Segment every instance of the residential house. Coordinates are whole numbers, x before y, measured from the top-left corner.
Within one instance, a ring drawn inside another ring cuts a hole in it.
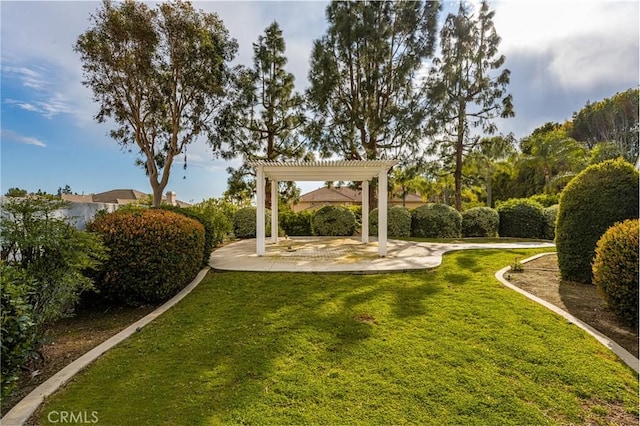
[[[313,210],[327,205],[350,206],[360,206],[362,203],[362,195],[360,190],[356,190],[348,187],[322,187],[308,193],[301,195],[297,204],[292,204],[292,210],[296,212],[304,210]],[[407,194],[404,201],[404,206],[410,209],[416,208],[421,205],[425,204],[420,196],[416,194]],[[402,198],[395,197],[388,200],[389,207],[394,205],[403,206],[403,202]]]
[[[62,199],[67,201],[83,203],[109,203],[123,205],[137,202],[140,203],[144,203],[151,195],[132,189],[116,189],[100,193],[85,195],[62,194]],[[188,207],[190,204],[176,199],[175,191],[168,191],[166,195],[161,199],[166,203],[183,207]]]

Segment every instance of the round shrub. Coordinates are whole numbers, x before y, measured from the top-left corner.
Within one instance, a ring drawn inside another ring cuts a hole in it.
[[[639,266],[639,221],[635,219],[625,221],[615,225],[607,230],[597,243],[595,259],[593,265],[593,283],[597,286],[597,290],[617,317],[629,325],[638,328]]]
[[[504,237],[529,238],[542,238],[545,224],[545,218],[543,212],[543,207],[537,202],[526,199],[512,199],[499,203],[496,209],[499,215],[499,236]]]
[[[411,234],[414,237],[429,238],[459,238],[461,235],[462,221],[462,215],[452,207],[444,204],[433,203],[429,203],[418,207],[411,212],[412,217]]]
[[[604,162],[590,166],[577,175],[567,186],[561,196],[556,228],[556,244],[560,271],[562,279],[588,283],[592,281],[592,271],[591,264],[595,255],[596,244],[605,231],[615,223],[628,219],[638,218],[639,206],[639,175],[632,165],[622,160],[609,160]]]
[[[544,239],[553,240],[555,239],[555,235],[556,221],[559,207],[560,206],[556,204],[543,209],[543,213],[545,220],[543,236]]]
[[[537,202],[543,206],[543,208],[549,207],[558,204],[559,200],[559,194],[536,194],[529,197],[530,200]]]
[[[311,222],[313,234],[319,236],[352,236],[355,230],[355,215],[352,211],[345,207],[327,205],[315,211]]]
[[[208,265],[213,248],[215,244],[220,242],[216,242],[216,232],[213,223],[203,215],[189,208],[183,208],[178,206],[166,205],[167,204],[159,206],[158,208],[180,214],[188,218],[196,220],[203,225],[205,236],[202,260],[202,266]]]
[[[123,210],[99,217],[88,225],[88,230],[98,233],[109,250],[109,260],[104,263],[96,278],[96,287],[103,296],[112,300],[121,301],[133,306],[149,303],[156,303],[165,301],[176,293],[192,280],[200,268],[204,244],[204,228],[199,222],[176,213],[158,209],[146,209],[138,211]]]
[[[256,238],[256,207],[246,207],[238,210],[235,214],[233,220],[233,231],[236,238]],[[271,212],[269,209],[265,209],[265,235],[270,237],[271,231]]]
[[[498,235],[499,215],[497,211],[489,207],[476,207],[462,212],[462,233],[463,237],[495,237]]]
[[[406,208],[399,206],[392,206],[387,209],[387,233],[389,237],[409,237],[411,233],[411,212]],[[374,208],[369,215],[369,235],[375,236],[378,235],[378,223],[379,217],[378,212],[378,208]]]
[[[311,219],[313,215],[313,212],[306,210],[298,212],[288,211],[284,211],[279,214],[279,225],[287,236],[308,236],[312,235],[311,226]]]

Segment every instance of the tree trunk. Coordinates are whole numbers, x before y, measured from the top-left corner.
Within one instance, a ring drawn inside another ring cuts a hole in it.
[[[162,198],[165,186],[164,186],[160,183],[156,181],[156,179],[150,176],[150,180],[153,192],[153,206],[155,207],[159,207],[162,203]]]
[[[458,117],[456,149],[455,156],[456,154],[456,163],[454,175],[455,185],[455,208],[461,213],[462,209],[461,197],[462,181],[463,152],[464,146],[464,137],[466,114],[466,106],[464,100],[460,100],[458,107]]]

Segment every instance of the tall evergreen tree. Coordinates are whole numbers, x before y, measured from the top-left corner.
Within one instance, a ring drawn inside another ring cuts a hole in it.
[[[440,33],[441,39],[441,55],[435,59],[427,80],[427,96],[431,105],[428,131],[434,136],[433,153],[438,153],[452,164],[455,184],[455,206],[460,211],[462,207],[462,173],[464,157],[476,147],[481,137],[480,132],[486,135],[494,134],[497,130],[494,119],[514,116],[511,95],[504,95],[510,78],[510,70],[502,68],[505,60],[505,56],[497,54],[500,40],[493,24],[494,11],[490,10],[487,2],[483,1],[477,14],[465,2],[460,1],[457,14],[449,14]]]
[[[301,140],[299,131],[305,122],[303,108],[304,98],[294,90],[294,76],[285,70],[287,59],[285,55],[285,42],[282,31],[277,23],[273,22],[253,45],[254,56],[252,69],[241,72],[238,82],[235,102],[227,108],[221,118],[225,123],[220,127],[226,129],[216,141],[216,147],[222,149],[223,158],[230,159],[240,156],[245,160],[286,160],[303,158],[306,153],[305,143]],[[244,164],[237,169],[229,168],[228,195],[239,194],[251,194],[255,189],[255,173]],[[285,199],[295,198],[300,194],[293,182],[282,183],[281,192]],[[266,185],[266,204],[270,208],[270,185]]]
[[[307,129],[311,147],[326,157],[337,155],[348,160],[353,160],[409,157],[416,150],[420,137],[420,129],[426,115],[415,87],[416,77],[425,59],[431,57],[435,43],[438,2],[367,1],[353,2],[334,1],[327,7],[326,14],[329,25],[326,35],[314,42],[309,73],[310,87],[307,92],[310,109],[314,117]],[[370,185],[370,201],[375,205],[375,188]]]

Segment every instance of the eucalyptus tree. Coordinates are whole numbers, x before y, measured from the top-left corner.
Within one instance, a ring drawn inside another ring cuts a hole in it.
[[[471,6],[461,0],[456,14],[451,13],[447,17],[440,32],[440,55],[435,58],[427,79],[426,95],[430,105],[430,114],[427,129],[433,138],[432,152],[446,159],[446,163],[452,164],[455,184],[455,206],[460,211],[462,207],[462,186],[464,158],[478,145],[482,135],[490,135],[498,131],[494,120],[500,117],[505,118],[514,116],[512,97],[505,92],[510,79],[510,71],[504,67],[505,56],[498,53],[500,40],[493,23],[494,11],[490,10],[487,1],[482,2],[476,15]]]
[[[128,0],[121,2],[104,1],[97,12],[90,17],[91,27],[77,39],[74,50],[80,54],[84,76],[83,84],[92,89],[94,101],[100,106],[95,118],[99,123],[112,119],[116,127],[109,133],[125,150],[138,149],[139,155],[135,163],[145,170],[153,190],[153,204],[159,205],[176,157],[184,153],[188,145],[202,135],[213,135],[217,131],[212,124],[226,102],[234,70],[227,65],[236,55],[237,43],[230,36],[217,14],[195,10],[189,2],[161,3],[153,9],[145,3]]]
[[[309,83],[307,97],[312,119],[306,129],[311,148],[320,152],[323,157],[336,155],[348,160],[376,159],[409,157],[417,151],[420,139],[420,132],[426,113],[416,90],[417,75],[424,61],[433,55],[439,2],[433,1],[424,2],[384,1],[337,2],[328,4],[326,15],[329,26],[326,34],[314,42],[310,62]],[[375,190],[371,184],[370,201],[375,204]]]
[[[266,28],[264,32],[253,45],[253,69],[243,69],[238,79],[237,92],[234,101],[221,116],[225,130],[214,143],[214,147],[222,149],[222,156],[228,160],[241,156],[245,163],[237,169],[229,168],[230,177],[228,181],[229,190],[234,192],[253,193],[255,186],[255,173],[246,165],[246,160],[287,160],[304,158],[306,151],[306,146],[301,137],[300,130],[305,122],[303,96],[294,91],[294,75],[286,71],[287,58],[285,54],[286,46],[282,31],[276,21]],[[285,199],[294,198],[300,194],[294,183],[283,183],[282,194]],[[269,208],[271,187],[266,185],[266,201]]]

